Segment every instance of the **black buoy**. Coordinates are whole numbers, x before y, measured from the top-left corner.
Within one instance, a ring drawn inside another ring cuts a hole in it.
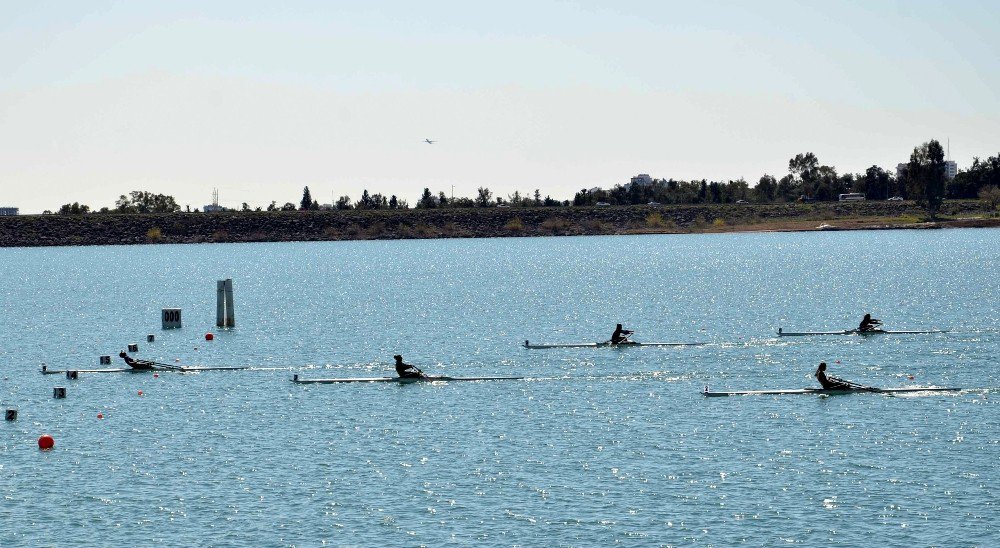
[[[128,351],[131,352],[138,352],[138,344],[136,343],[129,343],[128,346]]]
[[[69,379],[74,380],[78,378],[78,371],[74,370],[67,370],[66,373],[66,378]]]
[[[64,387],[54,387],[53,392],[53,397],[58,399],[62,399],[66,397],[66,388]]]
[[[155,341],[155,337],[154,334],[147,334],[147,342],[151,343]]]
[[[111,363],[111,359],[110,355],[104,355],[99,357],[99,364],[102,365],[110,365]]]
[[[18,412],[16,409],[7,409],[5,413],[5,420],[8,421],[13,421],[17,420]]]

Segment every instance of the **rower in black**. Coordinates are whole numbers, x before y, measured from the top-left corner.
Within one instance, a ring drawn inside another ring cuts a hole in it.
[[[146,362],[141,360],[137,360],[127,355],[126,351],[122,351],[119,355],[125,362],[129,366],[134,369],[139,369],[144,370],[153,368],[150,364]]]
[[[827,366],[825,362],[821,362],[815,374],[815,376],[824,389],[835,390],[845,390],[853,388],[849,383],[841,379],[834,377],[828,377],[825,372]]]
[[[395,363],[395,368],[397,373],[400,378],[407,378],[414,377],[419,378],[424,376],[422,371],[414,366],[404,363],[401,355],[394,355]]]
[[[866,314],[863,319],[859,325],[858,330],[860,332],[866,332],[873,331],[879,328],[882,324],[881,320],[876,319],[871,317],[871,314]]]
[[[632,331],[623,329],[622,324],[617,324],[616,329],[612,335],[610,341],[611,344],[619,344],[628,341],[628,336],[634,333]]]

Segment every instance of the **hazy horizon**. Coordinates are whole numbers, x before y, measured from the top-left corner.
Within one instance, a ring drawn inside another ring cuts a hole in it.
[[[172,195],[181,206],[204,207],[218,188],[222,206],[298,203],[305,185],[322,204],[344,194],[357,201],[363,189],[416,202],[423,188],[472,198],[481,185],[504,197],[516,191],[569,200],[578,189],[624,183],[640,172],[659,178],[757,181],[764,173],[781,177],[795,153],[810,152],[842,173],[860,173],[873,164],[891,170],[925,140],[951,141],[951,156],[963,170],[974,158],[1000,153],[1000,40],[995,33],[1000,11],[992,2],[880,2],[870,5],[822,2],[727,3],[624,2],[608,7],[595,2],[519,2],[471,7],[461,2],[388,2],[344,7],[318,2],[271,3],[222,1],[209,4],[182,1],[168,4],[43,2],[8,7],[0,17],[0,204],[33,214],[75,201],[97,209],[136,189]]]

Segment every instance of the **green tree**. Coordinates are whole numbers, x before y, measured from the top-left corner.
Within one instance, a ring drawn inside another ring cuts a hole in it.
[[[801,193],[801,187],[795,180],[794,176],[790,174],[784,176],[778,181],[776,191],[776,198],[785,202],[792,202],[796,200]]]
[[[303,195],[300,202],[300,210],[308,210],[312,208],[313,200],[308,186],[304,187]]]
[[[364,210],[368,210],[383,209],[388,207],[388,201],[384,196],[378,193],[374,194],[371,194],[365,189],[360,200],[355,205],[355,209]]]
[[[489,207],[492,203],[492,192],[488,188],[484,187],[479,187],[477,191],[478,193],[476,200],[476,205],[480,207]]]
[[[983,188],[989,186],[1000,186],[1000,153],[985,160],[975,157],[972,165],[969,169],[961,172],[952,180],[948,182],[947,197],[952,198],[974,198],[978,196]]]
[[[864,175],[856,178],[855,182],[854,191],[864,193],[868,199],[888,199],[889,195],[892,178],[891,174],[877,165],[873,165],[867,169]]]
[[[935,219],[944,198],[946,182],[944,152],[943,148],[937,140],[931,140],[915,148],[906,167],[907,190],[911,198],[915,199],[919,205],[926,208],[930,217]]]
[[[79,215],[86,214],[90,212],[90,207],[86,205],[82,205],[77,202],[70,204],[63,204],[58,211],[59,214],[66,215]]]
[[[151,193],[144,191],[133,191],[127,196],[122,194],[116,202],[116,210],[121,213],[170,213],[179,212],[181,208],[172,196]]]
[[[759,180],[758,183],[753,190],[755,201],[765,203],[774,201],[777,189],[777,182],[773,176],[764,174]]]
[[[987,203],[991,210],[996,210],[1000,205],[1000,189],[996,186],[986,186],[981,189],[979,193],[979,198]]]
[[[816,191],[817,175],[819,164],[817,157],[811,151],[803,154],[798,154],[790,160],[788,166],[789,172],[800,186],[802,194],[809,197],[814,197]]]
[[[421,196],[416,205],[417,208],[421,208],[426,209],[433,208],[437,207],[437,202],[434,196],[429,189],[430,188],[425,188]]]

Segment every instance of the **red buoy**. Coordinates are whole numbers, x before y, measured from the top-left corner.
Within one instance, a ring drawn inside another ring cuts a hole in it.
[[[49,450],[53,449],[54,445],[54,440],[51,435],[46,434],[42,434],[38,439],[38,443],[39,449],[44,450]]]
[[[139,395],[137,396],[143,396],[143,391],[141,390],[139,390],[137,394]]]
[[[205,339],[206,341],[210,341],[214,340],[214,334],[210,333],[206,333],[205,335]]]
[[[98,413],[97,416],[98,419],[103,419],[104,417],[103,413]]]
[[[154,373],[153,376],[154,378],[158,378],[158,373]]]

